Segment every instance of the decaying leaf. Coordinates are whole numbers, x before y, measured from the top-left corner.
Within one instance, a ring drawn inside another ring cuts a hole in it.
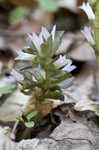
[[[76,9],[77,5],[77,0],[73,1],[75,0],[68,0],[70,1],[62,0],[61,0],[59,4],[60,7],[66,8],[70,10],[70,11],[77,12],[77,7]]]
[[[82,100],[77,103],[74,107],[75,110],[80,111],[84,111],[88,110],[94,112],[98,117],[99,115],[99,102],[94,101],[87,99],[86,100]]]
[[[5,150],[3,149],[8,150],[15,150],[16,148],[16,143],[11,140],[10,137],[10,128],[9,127],[5,127],[5,128],[0,127],[0,150]]]
[[[26,96],[22,94],[19,90],[17,90],[13,92],[6,100],[7,101],[4,101],[2,105],[0,107],[0,120],[3,121],[12,121],[16,120],[16,116],[18,113],[19,112],[24,110],[24,108],[28,102],[30,98],[30,96]]]

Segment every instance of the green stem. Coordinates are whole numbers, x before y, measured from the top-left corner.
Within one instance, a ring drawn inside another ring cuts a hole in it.
[[[94,48],[97,62],[97,66],[98,68],[97,69],[99,70],[99,27],[98,29],[99,25],[99,1],[97,0],[94,7],[93,6],[95,13],[95,17],[96,17],[94,21],[93,22],[94,26],[94,30],[95,36],[96,44]]]

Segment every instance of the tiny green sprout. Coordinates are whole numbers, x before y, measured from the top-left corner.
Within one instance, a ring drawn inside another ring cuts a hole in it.
[[[35,122],[34,121],[30,121],[38,114],[38,110],[36,110],[26,115],[26,117],[27,121],[26,122],[24,118],[23,120],[23,117],[19,115],[15,116],[17,117],[15,118],[21,122],[23,122],[26,127],[30,128],[35,126]]]
[[[18,120],[22,122],[24,122],[24,118],[23,120],[22,116],[17,115],[16,118]]]
[[[27,120],[29,121],[38,114],[38,110],[36,110],[30,113],[26,116]]]
[[[29,121],[31,122],[25,122],[24,124],[27,128],[31,128],[35,126],[35,125],[34,121]]]

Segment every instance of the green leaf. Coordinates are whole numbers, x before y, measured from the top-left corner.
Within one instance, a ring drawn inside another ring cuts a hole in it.
[[[24,80],[19,82],[23,87],[23,89],[28,89],[26,88],[31,87],[32,83],[33,82],[26,79]]]
[[[8,85],[10,86],[1,87],[0,90],[0,94],[7,94],[12,92],[16,87],[16,85]]]
[[[62,91],[58,90],[53,90],[55,89],[51,90],[50,89],[48,90],[47,91],[44,96],[44,98],[58,99],[63,100],[64,98],[63,93],[62,95]]]
[[[95,34],[96,38],[95,36],[96,40],[96,44],[95,53],[97,57],[97,61],[99,62],[99,0],[97,0],[96,2],[96,6],[95,10],[96,8],[95,13],[95,17],[94,24],[96,28],[95,29]],[[98,63],[98,65],[99,65],[99,64]]]
[[[27,128],[31,128],[34,127],[35,124],[34,121],[29,121],[31,122],[26,122],[24,123]]]
[[[32,81],[32,73],[28,71],[24,71],[23,73],[25,78]]]
[[[30,113],[26,116],[27,120],[29,121],[38,114],[38,110],[36,110]]]
[[[22,51],[25,53],[36,55],[37,53],[37,49],[36,51],[34,47],[33,49],[33,45],[32,48],[28,48]],[[31,40],[31,42],[32,42],[32,41]]]
[[[33,63],[30,61],[25,61],[27,60],[24,61],[23,59],[22,61],[18,63],[18,70],[20,71],[32,68],[33,67]]]
[[[18,22],[25,17],[25,16],[29,14],[29,9],[24,7],[17,7],[11,11],[9,18],[9,22],[12,24],[14,24]]]
[[[39,3],[42,8],[47,11],[53,12],[57,11],[59,7],[58,6],[59,0],[38,0]]]
[[[57,84],[59,87],[65,89],[72,85],[73,81],[74,78],[72,77],[70,78],[69,78]]]
[[[51,36],[47,39],[48,40],[44,42],[41,46],[41,53],[40,54],[41,58],[46,59],[48,62],[48,58],[51,58],[53,56],[54,52],[52,48],[52,44],[53,44],[52,40],[52,36]],[[43,61],[43,60],[42,59],[42,61]],[[44,63],[45,63],[45,62],[44,61]]]
[[[33,94],[33,90],[32,90],[28,88],[26,92],[26,89],[22,89],[21,92],[22,92],[26,95],[32,95]]]
[[[65,82],[67,78],[68,79],[69,78],[70,80],[71,74],[70,73],[62,74],[61,73],[51,79],[51,82],[52,84],[59,83],[63,82],[65,79]],[[62,72],[62,71],[61,70],[61,72]]]
[[[22,122],[24,122],[23,118],[21,117],[23,116],[18,116],[20,115],[16,116],[16,119]]]
[[[55,38],[53,46],[53,48],[54,51],[55,53],[58,48],[60,44],[62,36],[63,36],[64,32],[65,31],[56,31],[55,34]]]

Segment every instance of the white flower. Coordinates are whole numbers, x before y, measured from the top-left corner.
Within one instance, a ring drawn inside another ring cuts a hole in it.
[[[14,59],[17,60],[31,60],[35,58],[35,55],[22,52],[21,50],[18,50],[17,53],[19,56]]]
[[[89,27],[85,26],[83,30],[81,30],[81,31],[85,37],[88,41],[90,43],[93,45],[95,44],[95,40],[93,38],[91,27]]]
[[[77,67],[74,65],[72,65],[72,60],[68,59],[68,63],[67,64],[62,70],[68,72],[74,71],[73,70]]]
[[[47,40],[50,35],[50,34],[46,28],[44,27],[43,26],[40,34],[40,37],[42,38],[45,37],[43,38]]]
[[[46,28],[44,27],[43,26],[41,32],[39,36],[42,37],[43,40],[43,36],[46,41],[49,37],[51,35],[52,35],[52,37],[53,41],[55,37],[56,25],[54,25],[52,30],[51,33],[52,34],[50,34]]]
[[[42,43],[41,39],[34,33],[30,34],[32,35],[28,34],[28,40],[32,41],[35,46],[39,52],[40,50],[40,46]]]
[[[87,15],[89,19],[95,19],[95,15],[91,7],[87,1],[87,3],[83,2],[82,6],[79,6],[80,9],[84,10],[84,11]]]
[[[12,69],[11,75],[14,76],[15,80],[20,81],[24,80],[24,79],[23,75],[18,72],[14,69]]]
[[[61,67],[67,64],[67,60],[69,60],[65,58],[67,57],[65,56],[60,55],[59,59],[54,62],[56,63],[54,63],[56,66]]]
[[[32,77],[32,81],[37,82],[36,78],[33,76]]]
[[[51,34],[50,34],[46,28],[44,27],[42,27],[41,31],[38,37],[35,33],[29,34],[28,35],[28,42],[29,40],[33,42],[34,45],[38,51],[39,53],[41,48],[42,47],[40,47],[43,42],[43,39],[47,40],[48,39],[50,35],[52,35],[52,39],[54,40],[56,28],[56,26],[53,26],[53,28]]]
[[[76,66],[72,65],[72,60],[68,59],[66,59],[66,56],[64,56],[60,55],[59,59],[54,62],[54,63],[57,68],[59,68],[63,67],[62,70],[68,72],[70,72],[76,68]]]

